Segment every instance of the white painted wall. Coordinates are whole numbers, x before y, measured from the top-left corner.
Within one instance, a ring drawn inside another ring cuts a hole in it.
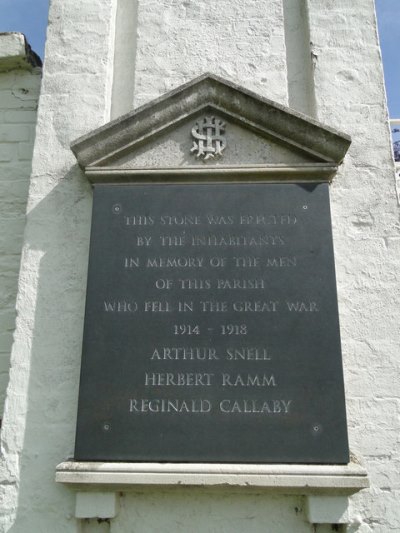
[[[54,469],[60,458],[70,456],[73,450],[80,357],[91,206],[91,189],[78,169],[69,145],[74,138],[110,119],[114,26],[116,4],[114,0],[53,0],[50,6],[46,51],[46,66],[42,84],[27,212],[27,217],[18,290],[15,338],[11,359],[10,380],[1,435],[0,480],[0,531],[27,532],[77,532],[78,525],[73,517],[74,498],[72,493],[54,483]]]
[[[117,0],[52,0],[46,53],[47,57],[39,114],[17,304],[18,316],[4,425],[2,433],[0,530],[16,533],[65,532],[127,533],[191,531],[283,533],[330,530],[330,526],[319,526],[314,530],[305,520],[302,498],[273,495],[187,490],[178,491],[153,490],[123,495],[119,514],[110,524],[93,520],[80,524],[75,521],[73,492],[54,483],[55,465],[73,453],[92,193],[70,151],[69,142],[109,120],[112,98],[115,18]],[[399,338],[399,217],[380,58],[372,0],[308,0],[308,11],[314,66],[316,111],[320,120],[354,136],[351,151],[331,190],[351,448],[366,461],[373,486],[352,499],[350,531],[387,533],[400,530],[399,493],[400,489],[399,424],[400,405],[397,365]],[[132,16],[132,32],[136,32],[136,52],[128,78],[134,86],[134,105],[140,105],[207,70],[212,71],[284,104],[288,99],[283,11],[281,0],[235,0],[218,2],[181,0],[143,1],[138,3],[137,26]],[[113,100],[118,99],[118,83],[114,83]]]
[[[41,77],[40,68],[30,69],[26,62],[25,43],[23,36],[19,34],[2,34],[0,38],[0,418],[2,416],[9,373],[10,354],[15,326],[17,286],[24,227],[25,227],[25,214],[31,168],[34,137]]]
[[[385,532],[400,530],[400,514],[397,503],[400,499],[400,449],[399,445],[400,393],[398,368],[400,339],[400,245],[399,206],[396,200],[395,176],[391,153],[390,136],[380,53],[372,0],[337,1],[309,0],[311,39],[315,56],[315,77],[318,118],[322,121],[343,129],[352,136],[353,142],[339,176],[333,183],[331,193],[339,302],[351,449],[364,459],[372,484],[371,490],[353,498],[353,511],[362,524],[359,531]]]
[[[138,10],[134,106],[137,107],[186,82],[206,72],[211,72],[235,82],[283,104],[287,104],[286,66],[283,9],[281,0],[221,0],[217,1],[201,0],[196,1],[186,0],[140,0]]]

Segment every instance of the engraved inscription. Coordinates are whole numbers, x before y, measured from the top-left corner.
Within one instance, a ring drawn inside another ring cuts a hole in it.
[[[93,222],[79,407],[76,458],[82,460],[224,462],[335,462],[338,435],[346,435],[333,261],[326,186],[233,184],[225,185],[175,185],[95,186]],[[220,156],[226,146],[224,124],[208,116],[193,127],[193,153],[205,159]]]

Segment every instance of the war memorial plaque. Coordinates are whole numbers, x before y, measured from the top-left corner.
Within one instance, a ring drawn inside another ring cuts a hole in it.
[[[328,184],[95,185],[75,456],[76,460],[115,461],[279,463],[348,463],[348,448]]]

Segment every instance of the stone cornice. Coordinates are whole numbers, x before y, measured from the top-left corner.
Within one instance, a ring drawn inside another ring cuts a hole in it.
[[[272,140],[294,151],[301,152],[312,162],[340,165],[351,142],[350,137],[334,129],[321,124],[315,120],[265,98],[214,75],[205,74],[145,105],[89,133],[73,142],[71,146],[80,166],[85,169],[89,167],[112,167],[116,160],[144,145],[156,137],[177,127],[184,121],[200,112],[217,113],[264,138]]]

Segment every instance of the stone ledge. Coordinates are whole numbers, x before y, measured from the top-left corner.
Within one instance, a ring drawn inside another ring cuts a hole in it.
[[[279,490],[286,493],[307,494],[318,492],[341,494],[351,494],[369,486],[366,470],[356,462],[345,465],[300,465],[278,464],[261,465],[253,464],[159,463],[111,463],[66,461],[56,467],[56,481],[80,489],[87,488],[99,490],[130,490],[147,485],[169,486],[238,487],[248,487]]]
[[[243,182],[254,181],[261,182],[298,183],[302,181],[307,182],[331,182],[338,169],[337,165],[318,163],[313,164],[283,165],[244,165],[240,167],[234,166],[196,167],[191,166],[172,168],[140,168],[130,169],[91,167],[85,168],[85,174],[91,183],[133,183],[140,182],[163,183],[200,182]]]
[[[33,52],[24,35],[16,32],[8,32],[6,33],[0,33],[0,72],[4,72],[16,69],[26,69],[30,70],[35,67],[41,67],[42,63],[38,55],[34,52]]]

